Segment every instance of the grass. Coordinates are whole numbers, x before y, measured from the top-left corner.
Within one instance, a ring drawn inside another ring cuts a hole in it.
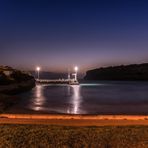
[[[67,127],[61,126],[39,125],[1,125],[0,128],[0,148],[55,148],[147,148],[148,146],[148,126],[138,126],[114,127]]]

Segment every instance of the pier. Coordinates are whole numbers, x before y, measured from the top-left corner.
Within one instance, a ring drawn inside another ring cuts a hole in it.
[[[76,79],[51,79],[53,80],[47,79],[36,79],[36,83],[45,84],[68,84],[73,85],[77,85],[80,83],[77,81],[74,80]]]
[[[49,84],[69,84],[71,80],[65,79],[51,79],[53,80],[47,79],[36,79],[37,84],[38,83]]]
[[[75,85],[79,85],[79,83],[77,77],[78,72],[78,68],[76,65],[74,68],[75,73],[72,73],[72,76],[75,78],[71,78],[71,75],[69,71],[68,72],[68,78],[66,79],[40,79],[40,72],[41,68],[39,66],[36,68],[37,74],[38,75],[36,79],[36,83],[49,84],[66,84]]]

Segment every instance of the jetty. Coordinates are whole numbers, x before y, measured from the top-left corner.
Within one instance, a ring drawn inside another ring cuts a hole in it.
[[[52,80],[48,79],[36,79],[36,83],[43,84],[64,84],[75,85],[79,85],[79,82],[77,81],[74,80],[76,79],[50,79]]]
[[[72,76],[75,78],[71,78],[71,75],[69,71],[68,72],[68,78],[66,79],[40,79],[40,72],[41,68],[39,67],[36,68],[36,69],[38,76],[36,80],[36,83],[47,84],[64,84],[75,85],[79,85],[79,83],[77,77],[78,72],[78,68],[76,65],[74,68],[75,73],[72,73]]]

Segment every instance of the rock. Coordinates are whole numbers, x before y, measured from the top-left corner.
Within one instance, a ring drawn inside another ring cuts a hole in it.
[[[125,65],[110,67],[100,68],[98,69],[90,70],[86,72],[86,76],[83,78],[86,80],[129,80],[127,81],[132,80],[148,80],[148,63],[143,63],[145,64],[135,64],[129,65],[123,66]]]
[[[7,66],[0,66],[0,93],[10,94],[14,94],[18,93],[31,89],[35,86],[35,81],[34,77],[27,73],[19,70],[17,70]]]

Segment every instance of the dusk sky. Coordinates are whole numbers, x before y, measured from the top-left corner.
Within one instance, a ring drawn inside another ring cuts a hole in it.
[[[66,71],[68,67],[72,67],[77,64],[80,68],[81,72],[84,72],[89,69],[104,66],[139,63],[148,62],[148,4],[147,0],[95,0],[28,0],[0,0],[0,65],[7,65],[28,70],[34,69],[37,65],[41,66],[43,70],[57,72]]]

